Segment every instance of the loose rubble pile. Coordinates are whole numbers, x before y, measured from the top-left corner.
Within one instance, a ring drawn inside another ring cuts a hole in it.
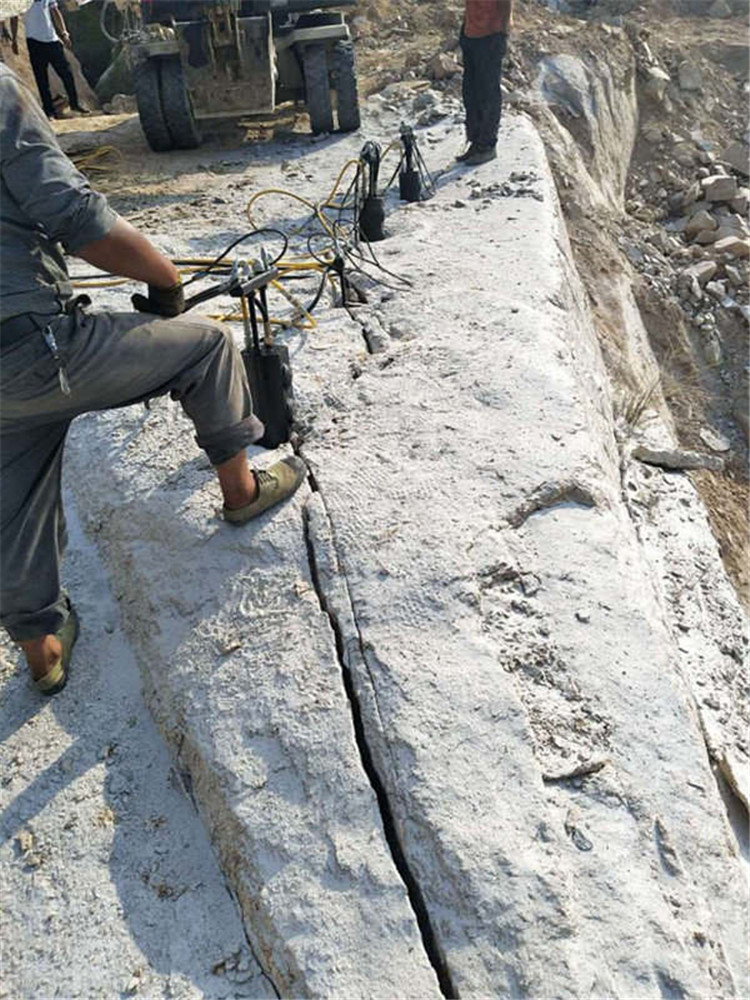
[[[630,174],[625,208],[629,217],[619,243],[632,264],[663,302],[678,302],[704,364],[715,370],[725,362],[736,368],[737,358],[728,359],[750,316],[748,272],[750,245],[748,176],[750,172],[747,122],[741,110],[747,96],[746,47],[730,45],[727,36],[708,29],[692,38],[693,25],[686,25],[685,38],[669,29],[658,35],[643,19],[630,23],[629,33],[636,59],[640,100],[641,127]],[[720,12],[712,7],[700,13],[719,21],[739,11]],[[735,406],[735,416],[747,435],[747,420]],[[736,371],[727,375],[734,382]]]
[[[682,155],[682,162],[692,163],[696,151],[701,162],[692,181],[686,184],[672,168],[653,167],[649,175],[663,184],[657,194],[664,207],[656,209],[635,194],[625,206],[632,217],[642,222],[662,222],[647,233],[646,244],[639,245],[624,236],[620,242],[631,262],[653,288],[664,296],[675,295],[689,320],[701,332],[704,355],[708,364],[715,366],[722,362],[721,325],[736,318],[750,319],[750,291],[748,284],[750,249],[750,231],[747,220],[750,190],[741,183],[747,176],[747,149],[739,142],[732,144],[718,160],[710,151],[701,149],[699,141],[692,150],[676,136],[676,156]],[[641,191],[649,185],[649,178],[643,178],[635,184]]]

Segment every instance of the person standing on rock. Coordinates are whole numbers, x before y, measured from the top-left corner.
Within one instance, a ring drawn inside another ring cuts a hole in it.
[[[194,423],[199,443],[215,468],[223,495],[225,520],[239,526],[294,493],[305,476],[305,464],[291,456],[258,473],[249,467],[245,448],[264,434],[263,424],[255,417],[242,358],[227,332],[210,323],[173,318],[185,308],[182,287],[175,265],[109,207],[62,151],[31,93],[8,67],[0,63],[0,356],[0,623],[24,651],[34,684],[41,693],[54,694],[64,687],[79,623],[60,582],[60,564],[65,542],[65,524],[61,496],[61,469],[64,443],[72,420],[83,413],[120,407],[170,393]],[[147,283],[149,296],[133,295],[133,304],[141,313],[89,313],[73,295],[62,249],[103,270]]]
[[[502,104],[501,77],[512,13],[512,0],[466,0],[464,18],[460,39],[464,65],[463,82],[463,97],[466,114],[466,134],[469,145],[465,152],[458,156],[457,160],[471,166],[482,164],[495,158]]]
[[[86,115],[90,113],[79,104],[75,81],[65,53],[64,48],[72,49],[72,43],[63,17],[56,0],[33,0],[25,16],[24,23],[29,57],[44,111],[49,119],[63,116],[56,111],[52,98],[49,84],[48,67],[52,66],[65,87],[71,110]],[[13,53],[18,54],[18,17],[12,17],[11,22],[11,36]]]

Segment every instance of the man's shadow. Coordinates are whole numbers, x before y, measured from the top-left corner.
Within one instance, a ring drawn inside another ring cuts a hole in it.
[[[149,983],[149,973],[194,984],[206,997],[226,995],[230,977],[234,996],[272,997],[276,995],[249,952],[237,907],[229,894],[206,833],[190,799],[184,793],[166,747],[143,701],[140,672],[120,627],[119,608],[91,542],[84,538],[69,495],[66,499],[71,540],[63,574],[83,623],[67,688],[61,694],[46,700],[31,687],[21,653],[6,640],[0,649],[0,758],[3,762],[0,790],[0,844],[11,842],[17,863],[23,868],[29,848],[23,837],[30,830],[41,847],[33,864],[52,864],[66,871],[70,885],[55,887],[70,897],[70,909],[84,911],[91,922],[90,900],[83,898],[92,861],[86,861],[88,871],[77,875],[81,846],[88,841],[96,853],[109,849],[109,879],[116,889],[121,916],[112,913],[103,888],[88,934],[106,933],[107,921],[123,923],[148,962],[138,988],[161,993],[162,984]],[[53,961],[62,935],[75,935],[82,922],[66,919],[49,937],[49,956],[40,963],[56,969],[62,994],[85,986],[85,970],[62,967]],[[117,966],[117,992],[124,996],[135,968]],[[31,914],[31,925],[40,924],[33,947],[45,950],[42,914]],[[85,946],[71,938],[63,949],[69,956]],[[102,969],[91,971],[92,981],[101,982]],[[45,860],[46,851],[59,857]]]

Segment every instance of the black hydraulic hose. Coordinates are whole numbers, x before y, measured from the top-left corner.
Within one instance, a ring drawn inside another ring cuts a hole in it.
[[[323,258],[319,257],[317,253],[312,248],[312,241],[317,238],[322,238],[333,239],[326,233],[313,233],[308,236],[306,242],[308,253],[316,262],[325,267],[329,266],[331,262]],[[335,249],[333,245],[329,248],[325,248],[331,250]]]
[[[380,262],[375,254],[370,241],[365,241],[373,260],[368,260],[361,254],[350,248],[346,252],[348,257],[356,257],[362,263],[370,265],[376,268],[395,280],[408,287],[413,287],[413,282],[409,279],[399,274],[388,269]],[[386,284],[376,277],[371,279],[384,284]]]
[[[396,291],[400,290],[399,286],[394,285],[370,273],[351,259],[351,255],[347,252],[347,258],[349,261],[350,270],[363,275],[367,279],[383,287]]]
[[[324,270],[316,293],[310,304],[307,306],[305,311],[311,315],[313,311],[317,306],[323,294],[328,276],[333,267],[328,267]]]
[[[355,219],[357,214],[357,188],[359,176],[358,173],[353,179],[342,200],[338,207],[337,224],[341,224],[342,215],[344,211],[354,211]],[[353,192],[354,198],[352,205],[346,205]]]
[[[100,28],[101,32],[104,36],[112,45],[116,46],[120,44],[123,38],[119,37],[116,37],[109,33],[106,24],[108,11],[114,0],[104,0],[104,2],[100,14]]]
[[[231,278],[210,288],[204,289],[185,299],[184,311],[187,311],[222,294],[229,293],[234,283]]]
[[[281,238],[283,245],[281,252],[269,262],[272,267],[284,257],[288,249],[289,240],[285,233],[277,229],[265,227],[246,232],[232,242],[202,271],[198,272],[182,284],[187,285],[199,279],[204,278],[210,274],[236,246],[248,239],[263,234],[270,234]]]
[[[394,172],[385,188],[383,193],[385,194],[389,191],[393,184],[396,178],[401,171],[405,163],[405,155],[403,152]]]

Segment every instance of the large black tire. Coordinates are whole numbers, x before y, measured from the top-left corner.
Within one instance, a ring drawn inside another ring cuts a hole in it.
[[[321,44],[305,45],[303,60],[306,94],[306,104],[310,119],[312,134],[329,133],[334,131],[334,125],[326,47]]]
[[[192,109],[192,104],[185,80],[179,57],[172,57],[161,61],[160,72],[161,98],[165,121],[175,148],[182,149],[197,148],[203,140]]]
[[[148,59],[134,67],[133,75],[137,105],[142,129],[151,148],[158,153],[173,149],[174,142],[166,123],[162,106],[160,83],[159,79],[160,75],[158,61],[153,59]]]
[[[339,129],[343,132],[355,131],[360,127],[361,121],[359,105],[358,89],[354,55],[354,48],[352,43],[342,41],[335,44],[333,51],[333,76],[337,99],[337,112]]]

